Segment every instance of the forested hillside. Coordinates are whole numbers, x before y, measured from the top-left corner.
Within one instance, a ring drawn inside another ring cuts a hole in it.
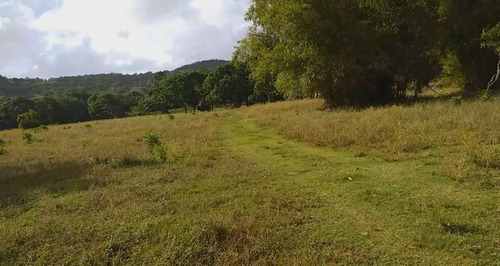
[[[22,78],[24,79],[14,78],[10,79],[0,75],[0,95],[11,97],[21,96],[30,98],[36,95],[41,95],[57,93],[61,93],[71,90],[81,90],[89,93],[106,91],[127,92],[132,90],[146,92],[150,85],[154,75],[155,74],[151,72],[136,74],[129,75],[116,73],[78,76],[53,78],[47,80],[36,78]],[[183,66],[172,71],[163,71],[169,76],[184,70],[195,70],[202,68],[213,69],[228,62],[223,60],[206,60]]]

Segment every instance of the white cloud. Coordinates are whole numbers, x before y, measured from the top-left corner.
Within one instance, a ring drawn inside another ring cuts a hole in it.
[[[8,63],[4,64],[0,63],[0,75],[21,76],[28,75],[41,77],[106,72],[137,72],[170,69],[195,61],[214,58],[229,59],[237,41],[245,36],[247,25],[243,18],[251,0],[59,0],[28,0],[14,1],[0,0],[0,34],[10,30],[10,34],[17,33],[18,37],[11,40],[13,46],[18,46],[18,53],[23,59],[10,57],[4,46],[0,46],[0,58],[9,57]],[[42,4],[51,2],[53,9],[47,9],[47,3],[42,7],[47,10],[40,11]],[[32,42],[28,43],[21,41],[28,36],[32,36]],[[16,19],[17,27],[11,26]]]

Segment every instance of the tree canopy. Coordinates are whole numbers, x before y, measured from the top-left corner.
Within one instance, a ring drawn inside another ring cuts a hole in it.
[[[389,0],[253,0],[246,19],[253,23],[248,35],[240,44],[235,54],[237,60],[247,62],[257,83],[273,85],[288,98],[304,97],[319,94],[324,98],[328,106],[384,104],[406,98],[407,87],[413,86],[417,92],[441,73],[441,64],[450,52],[458,58],[459,70],[466,78],[469,89],[485,88],[486,80],[483,76],[492,74],[495,64],[491,63],[493,51],[480,46],[482,31],[487,27],[498,23],[500,12],[498,2],[490,0],[460,0],[456,1],[438,0],[417,0],[411,1]]]

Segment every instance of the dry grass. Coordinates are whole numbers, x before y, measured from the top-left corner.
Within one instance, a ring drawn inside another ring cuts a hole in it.
[[[307,100],[201,114],[176,114],[174,121],[165,115],[56,126],[33,132],[33,144],[22,143],[20,130],[0,131],[0,138],[5,140],[4,154],[0,156],[0,265],[121,265],[125,264],[210,265],[399,264],[495,264],[500,253],[498,191],[499,102],[470,102],[457,107],[446,102],[406,107],[392,107],[353,111],[321,111],[321,101]],[[157,131],[167,149],[167,164],[155,162],[144,141],[144,135]]]
[[[381,157],[389,161],[423,157],[433,154],[442,158],[445,162],[442,168],[444,173],[454,178],[461,179],[465,176],[476,174],[478,169],[489,172],[496,183],[500,184],[499,176],[500,150],[500,100],[494,100],[486,102],[476,101],[467,102],[460,106],[454,106],[446,101],[417,104],[410,106],[393,106],[381,108],[371,108],[359,111],[347,110],[324,111],[320,109],[322,102],[318,100],[305,100],[301,101],[279,103],[274,105],[263,105],[244,110],[248,116],[256,118],[257,122],[265,126],[277,127],[286,137],[327,147],[349,149],[361,156],[368,153]]]

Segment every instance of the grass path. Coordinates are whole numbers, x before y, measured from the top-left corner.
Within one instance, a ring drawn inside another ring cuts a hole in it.
[[[465,187],[438,175],[438,158],[429,153],[425,159],[393,162],[387,162],[375,157],[355,157],[350,152],[318,147],[285,139],[273,128],[260,127],[251,119],[241,114],[234,114],[227,117],[222,127],[224,143],[232,152],[265,169],[259,189],[264,198],[267,194],[277,198],[288,217],[293,217],[295,228],[293,238],[298,248],[302,246],[305,252],[316,255],[314,260],[324,262],[350,262],[437,263],[448,264],[460,262],[466,264],[495,262],[499,253],[500,229],[496,222],[499,217],[498,207],[494,199],[499,197],[497,190],[478,192],[476,187]]]
[[[197,114],[177,114],[173,120],[167,116],[152,116],[102,121],[85,124],[53,126],[48,130],[34,133],[36,141],[30,145],[20,143],[20,130],[3,131],[1,136],[7,140],[7,152],[0,160],[0,265],[251,265],[412,264],[435,265],[498,265],[500,253],[500,191],[497,186],[482,186],[478,183],[454,181],[439,174],[442,161],[439,152],[429,149],[408,159],[390,162],[374,156],[355,157],[352,152],[319,147],[285,138],[277,128],[261,126],[270,114],[252,108]],[[142,137],[149,132],[158,132],[167,148],[169,161],[165,164],[154,163]]]

